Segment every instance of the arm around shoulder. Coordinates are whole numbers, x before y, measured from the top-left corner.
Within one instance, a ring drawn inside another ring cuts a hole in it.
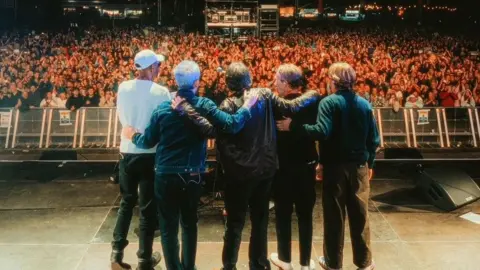
[[[280,97],[274,94],[270,91],[269,95],[270,95],[273,105],[278,111],[286,116],[291,116],[312,104],[317,102],[321,97],[318,92],[313,90],[309,90],[300,96],[292,100],[287,100]]]

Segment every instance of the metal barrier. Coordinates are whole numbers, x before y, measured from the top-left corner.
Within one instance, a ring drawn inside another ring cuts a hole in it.
[[[79,148],[85,147],[89,147],[106,148],[109,143],[112,126],[114,112],[114,108],[83,108],[81,111],[81,122],[80,133]]]
[[[4,147],[7,148],[9,147],[10,139],[12,135],[13,125],[13,109],[0,109],[0,147]]]
[[[71,111],[59,109],[32,109],[25,112],[9,109],[0,109],[1,122],[0,127],[0,147],[10,148],[117,148],[120,144],[122,126],[119,122],[117,113],[115,108],[82,108],[77,111]],[[412,109],[401,108],[397,113],[391,108],[374,108],[374,114],[378,124],[382,148],[408,147],[419,148],[436,148],[465,147],[478,148],[480,140],[480,108],[434,108]],[[209,149],[215,149],[215,140],[209,140],[207,145]]]
[[[381,147],[412,147],[410,135],[409,116],[408,109],[401,108],[397,113],[391,108],[380,108],[376,110],[376,114],[377,122],[379,130],[380,138],[380,143]]]
[[[447,143],[446,147],[459,147],[463,146],[472,147],[478,147],[476,135],[480,130],[475,131],[475,121],[478,128],[478,124],[474,116],[474,111],[478,111],[473,108],[465,108],[461,110],[456,108],[442,108],[442,113],[444,121]]]
[[[24,112],[15,109],[15,118],[13,135],[11,148],[15,148],[17,145],[23,148],[43,148],[43,143],[45,134],[47,110],[35,108]]]
[[[409,109],[412,139],[413,139],[412,147],[419,148],[436,148],[445,147],[444,140],[444,135],[442,125],[440,109],[434,108],[430,109]]]
[[[62,148],[76,148],[77,143],[78,139],[78,134],[80,119],[80,112],[75,111],[71,111],[59,109],[49,109],[48,116],[48,123],[47,130],[45,147],[47,148],[51,147]]]

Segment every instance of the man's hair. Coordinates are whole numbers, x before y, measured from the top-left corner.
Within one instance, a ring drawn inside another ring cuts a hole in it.
[[[200,78],[200,68],[197,63],[196,63],[192,61],[187,60],[183,61],[175,67],[174,72],[175,79],[179,89],[193,89],[195,82],[199,80]]]
[[[331,66],[330,67],[328,73],[336,85],[340,88],[345,88],[352,89],[355,84],[356,80],[356,73],[354,69],[347,63],[343,62],[338,62],[340,63],[335,63]]]
[[[297,88],[299,87],[304,88],[306,84],[305,78],[304,78],[302,70],[298,67],[292,64],[283,64],[278,68],[277,72],[280,76],[282,80],[286,81],[291,88]]]
[[[234,62],[230,64],[226,72],[226,83],[230,91],[237,92],[250,88],[252,83],[251,76],[248,68],[243,63],[239,62]]]

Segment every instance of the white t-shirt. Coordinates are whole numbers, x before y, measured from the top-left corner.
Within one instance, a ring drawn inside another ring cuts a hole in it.
[[[170,101],[171,97],[168,89],[153,82],[144,80],[138,80],[136,79],[123,82],[119,85],[117,107],[119,118],[122,127],[131,126],[143,133],[150,121],[153,111],[162,103],[166,101]],[[122,153],[130,153],[135,154],[152,153],[156,153],[156,147],[149,149],[142,149],[138,148],[129,140],[123,137],[121,138],[120,151]]]

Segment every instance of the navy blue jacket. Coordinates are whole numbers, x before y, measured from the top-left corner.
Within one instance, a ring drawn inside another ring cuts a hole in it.
[[[143,135],[138,133],[133,136],[132,141],[135,145],[141,148],[149,149],[157,145],[155,169],[156,173],[170,174],[173,173],[200,173],[206,171],[206,161],[207,153],[205,137],[197,132],[193,132],[191,127],[186,123],[186,119],[171,110],[171,102],[169,101],[161,104],[153,113],[150,122]],[[192,104],[196,111],[206,118],[222,132],[234,134],[240,131],[251,117],[250,110],[243,108],[239,109],[233,116],[218,109],[214,102],[206,98],[195,96],[191,90],[179,90],[177,95],[186,99],[188,103]]]
[[[355,162],[361,165],[367,163],[370,169],[374,167],[375,155],[380,142],[378,130],[371,106],[366,99],[357,96],[352,90],[338,90],[336,93],[325,98],[320,102],[318,111],[317,122],[313,125],[299,125],[292,121],[291,128],[292,131],[305,132],[313,138],[320,141],[320,164],[327,164]]]

